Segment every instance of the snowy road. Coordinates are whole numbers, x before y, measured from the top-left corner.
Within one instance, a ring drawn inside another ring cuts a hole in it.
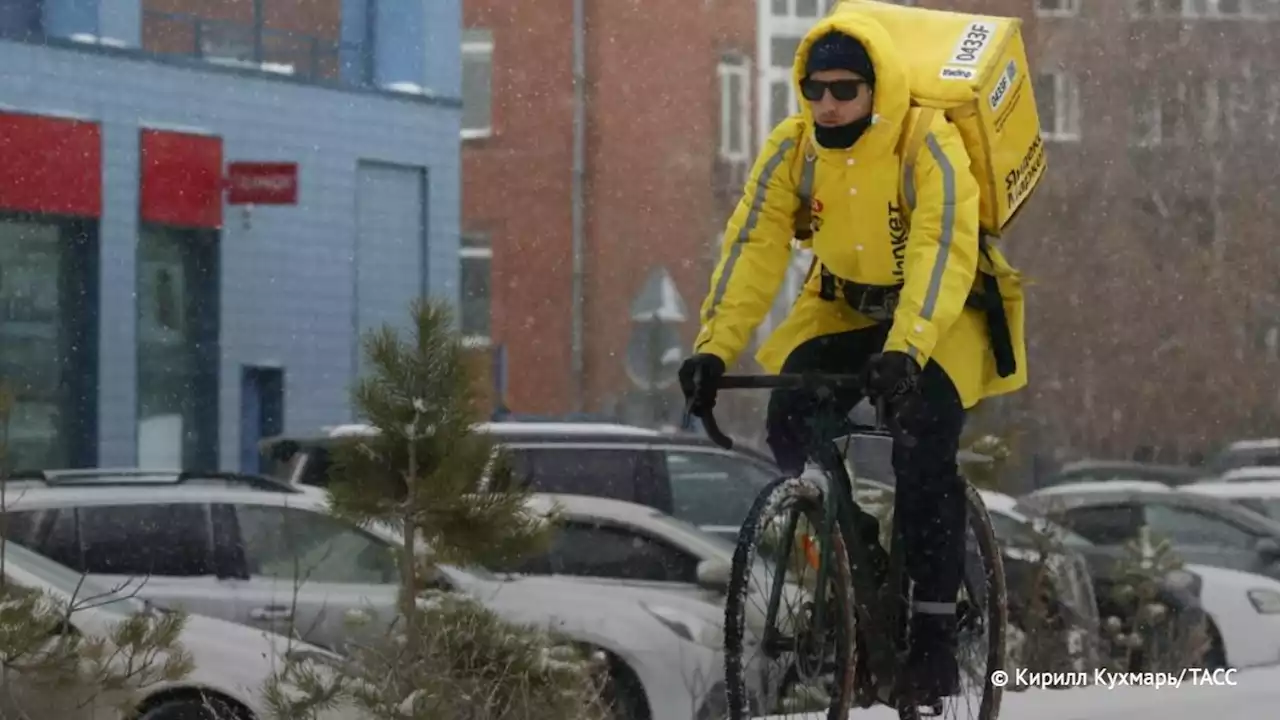
[[[1260,720],[1280,717],[1280,666],[1238,671],[1232,678],[1237,685],[1164,687],[1119,687],[1112,689],[1098,686],[1066,690],[1030,690],[1023,692],[1006,692],[998,720]],[[878,707],[851,713],[850,720],[896,720],[897,715],[888,709]],[[949,709],[943,717],[969,718],[977,716],[975,711]],[[812,715],[803,720],[821,720],[821,716]]]

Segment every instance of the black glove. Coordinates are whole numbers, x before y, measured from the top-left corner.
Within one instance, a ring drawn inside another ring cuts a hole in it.
[[[866,367],[866,384],[867,394],[873,398],[884,400],[888,409],[899,425],[910,425],[911,420],[920,410],[920,399],[918,391],[921,367],[915,360],[905,353],[897,351],[887,351],[871,358]]]
[[[691,415],[701,417],[715,406],[719,379],[726,373],[726,366],[723,360],[713,354],[699,353],[685,359],[678,371],[680,384]]]

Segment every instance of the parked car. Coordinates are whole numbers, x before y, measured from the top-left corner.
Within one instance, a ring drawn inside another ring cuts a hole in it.
[[[508,452],[515,472],[530,487],[541,492],[604,497],[647,505],[729,539],[736,539],[742,521],[759,491],[778,476],[778,470],[766,456],[746,450],[726,451],[698,435],[666,433],[630,426],[600,423],[497,422],[480,424],[478,430],[492,435],[496,443]],[[327,486],[330,450],[334,443],[374,432],[369,426],[357,424],[330,428],[321,438],[276,438],[266,442],[274,476],[295,485]]]
[[[179,720],[208,717],[211,708],[238,720],[265,720],[270,717],[263,693],[268,677],[283,664],[286,653],[302,653],[322,657],[328,653],[309,644],[208,617],[191,614],[178,640],[193,660],[194,671],[180,680],[162,680],[144,687],[138,697],[127,698],[93,687],[83,694],[74,687],[60,686],[51,693],[48,687],[25,687],[20,672],[8,676],[6,691],[0,699],[0,717],[34,720],[84,720],[119,717],[134,720]],[[73,630],[92,637],[109,637],[112,627],[133,614],[157,611],[132,595],[132,589],[98,582],[13,542],[5,547],[4,580],[18,586],[50,594],[58,601],[78,608],[68,617]],[[360,717],[356,709],[339,707],[321,712],[317,720],[349,720]],[[94,701],[81,706],[84,697],[92,697]]]
[[[1097,483],[1083,483],[1043,489],[1020,498],[1018,506],[1034,514],[1049,515],[1098,546],[1118,546],[1138,538],[1142,527],[1147,527],[1157,537],[1166,538],[1180,557],[1187,562],[1257,573],[1280,579],[1280,524],[1221,499],[1196,493],[1177,491],[1159,483],[1114,481]]]
[[[1242,667],[1280,664],[1280,582],[1257,574],[1187,563],[1183,569],[1198,577],[1199,601],[1210,619],[1215,646],[1207,663],[1209,667]]]
[[[533,496],[533,505],[543,512],[557,507],[563,515],[563,523],[548,552],[519,561],[507,570],[513,573],[540,576],[564,576],[637,588],[641,587],[681,594],[715,604],[722,604],[729,580],[735,544],[650,507],[629,502],[581,495],[538,494]]]
[[[1219,475],[1233,469],[1247,467],[1272,466],[1280,466],[1280,438],[1242,440],[1231,443],[1209,459],[1205,466],[1206,473]]]
[[[1156,482],[1171,486],[1176,486],[1193,482],[1200,478],[1203,473],[1189,466],[1156,464],[1132,461],[1096,460],[1084,460],[1065,464],[1041,484],[1045,487],[1118,480],[1131,480]]]
[[[1280,466],[1251,466],[1234,468],[1217,475],[1208,476],[1195,483],[1187,486],[1212,483],[1221,484],[1233,484],[1246,483],[1250,484],[1280,481]]]
[[[1280,478],[1273,480],[1259,480],[1251,482],[1223,482],[1209,481],[1183,486],[1183,491],[1209,496],[1232,502],[1246,509],[1264,516],[1280,524]]]
[[[139,595],[163,607],[178,607],[262,630],[299,633],[306,641],[335,650],[364,633],[381,632],[380,618],[392,617],[399,589],[394,532],[377,524],[366,530],[335,519],[327,513],[325,500],[267,478],[214,474],[98,470],[48,473],[49,481],[29,480],[8,499],[8,538],[107,584],[144,576]],[[620,718],[700,718],[717,716],[723,706],[722,610],[713,604],[665,593],[552,578],[509,579],[483,569],[440,566],[431,580],[439,590],[467,593],[509,621],[546,627],[608,655]]]

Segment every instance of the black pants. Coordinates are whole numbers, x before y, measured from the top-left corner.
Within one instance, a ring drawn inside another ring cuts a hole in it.
[[[917,440],[913,449],[894,443],[892,461],[896,478],[895,515],[904,543],[906,571],[914,583],[914,598],[918,612],[932,603],[954,603],[963,575],[962,563],[966,517],[966,503],[955,460],[966,415],[954,384],[938,364],[930,361],[923,369],[919,387],[923,408],[918,417],[903,424],[903,430]],[[815,338],[797,347],[785,361],[782,372],[859,373],[871,355],[881,350],[889,329],[885,325]],[[771,396],[767,416],[767,440],[783,473],[798,476],[804,469],[816,399],[802,390],[775,390]],[[855,393],[840,393],[834,400],[835,409],[845,415],[864,398]],[[864,534],[874,538],[871,522],[863,522]]]

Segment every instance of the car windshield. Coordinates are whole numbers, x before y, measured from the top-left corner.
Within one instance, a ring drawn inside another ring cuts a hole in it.
[[[123,615],[144,611],[147,605],[132,595],[141,585],[142,579],[131,582],[126,586],[107,586],[13,542],[6,542],[4,546],[5,564],[13,581],[22,586],[33,587],[39,585],[52,590],[65,599],[83,605],[91,605],[96,609]],[[21,577],[27,574],[31,579]]]
[[[1237,498],[1233,498],[1233,502],[1246,509],[1261,515],[1273,521],[1280,521],[1280,497],[1241,497]]]
[[[1092,547],[1093,543],[1082,536],[1062,526],[1044,518],[1037,517],[1030,520],[1036,530],[1057,540],[1067,547],[1082,548]]]

